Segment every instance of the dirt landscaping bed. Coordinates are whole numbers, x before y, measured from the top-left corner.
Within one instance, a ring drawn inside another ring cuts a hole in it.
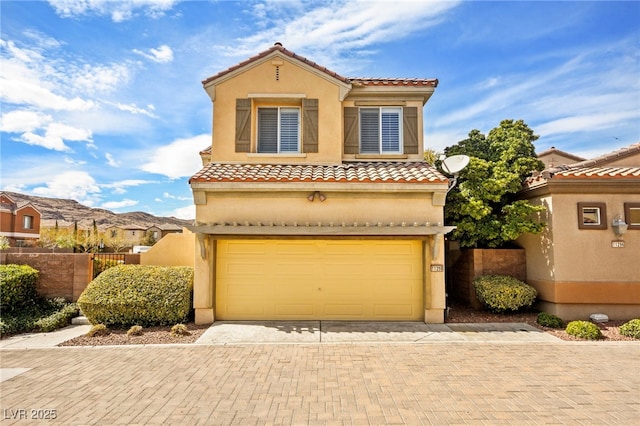
[[[189,335],[173,335],[171,332],[171,326],[158,326],[143,328],[142,334],[137,336],[129,336],[126,329],[113,329],[107,336],[97,336],[89,337],[85,335],[63,342],[58,346],[93,346],[116,345],[149,344],[168,344],[193,343],[210,327],[207,325],[196,325],[193,323],[186,323]]]
[[[467,306],[453,305],[449,309],[446,321],[448,323],[484,323],[515,322],[526,323],[538,328],[563,340],[578,341],[584,341],[584,340],[568,334],[562,329],[554,329],[542,326],[536,323],[538,312],[531,311],[514,313],[497,314],[487,311],[473,309]],[[628,321],[611,320],[605,323],[598,325],[604,337],[603,341],[637,341],[639,340],[624,336],[619,333],[619,327]]]

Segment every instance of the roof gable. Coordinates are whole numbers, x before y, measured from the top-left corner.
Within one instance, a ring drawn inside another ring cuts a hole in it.
[[[291,61],[308,68],[312,69],[328,78],[344,84],[350,84],[349,79],[314,62],[302,56],[296,54],[284,48],[280,43],[276,43],[274,46],[250,58],[235,65],[212,76],[202,81],[203,86],[206,88],[211,85],[214,85],[244,71],[246,69],[268,60],[271,60],[278,57],[282,59]]]

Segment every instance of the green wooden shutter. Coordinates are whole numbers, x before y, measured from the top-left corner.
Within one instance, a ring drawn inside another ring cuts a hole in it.
[[[403,150],[404,154],[418,154],[418,113],[416,107],[405,107],[403,110]]]
[[[235,148],[235,152],[250,152],[251,138],[251,99],[236,99],[236,125]]]
[[[344,154],[358,154],[359,152],[358,110],[358,107],[344,107]]]
[[[303,115],[303,153],[318,153],[318,99],[302,99]]]

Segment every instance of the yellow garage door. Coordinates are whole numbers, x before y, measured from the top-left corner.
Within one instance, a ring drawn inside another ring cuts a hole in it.
[[[220,240],[217,245],[216,286],[216,320],[288,320],[292,319],[321,320],[423,320],[423,297],[422,246],[420,241],[404,241],[264,240]]]

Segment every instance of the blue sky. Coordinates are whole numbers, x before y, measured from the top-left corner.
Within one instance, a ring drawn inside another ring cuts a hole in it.
[[[535,144],[539,152],[552,146],[588,158],[640,141],[640,2],[532,2],[322,1],[148,1],[54,0],[47,2],[1,1],[0,80],[1,189],[43,196],[75,199],[85,204],[121,212],[143,210],[160,216],[195,217],[188,178],[201,168],[198,152],[210,143],[211,103],[200,81],[266,49],[278,40],[287,48],[347,77],[402,77],[439,78],[440,84],[425,108],[425,146],[439,151],[465,138],[472,128],[486,133],[504,119],[522,119],[541,137]]]

